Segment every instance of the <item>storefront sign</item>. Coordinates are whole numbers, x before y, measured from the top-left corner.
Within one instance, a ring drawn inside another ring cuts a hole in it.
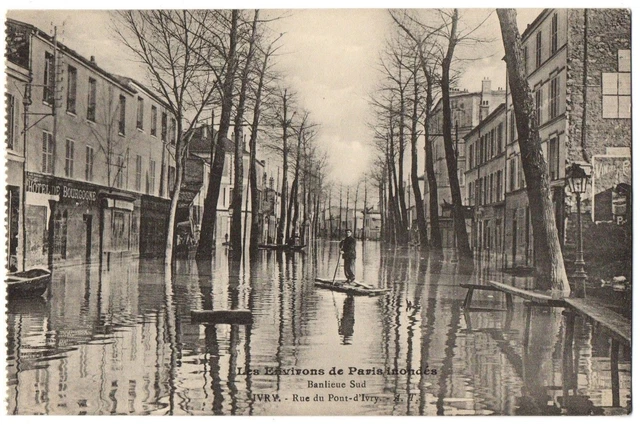
[[[95,202],[97,198],[97,192],[88,188],[76,187],[80,185],[69,182],[61,182],[52,177],[40,176],[28,173],[26,181],[26,191],[32,193],[59,196],[61,200],[67,199],[76,201],[87,202]]]
[[[618,222],[626,220],[618,218],[621,216],[626,216],[626,198],[616,193],[615,189],[618,184],[631,184],[631,157],[621,156],[593,155],[592,171],[592,200],[593,204],[592,217],[593,221],[614,221]]]

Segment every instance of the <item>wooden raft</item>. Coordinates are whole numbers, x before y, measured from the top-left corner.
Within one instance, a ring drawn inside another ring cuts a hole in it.
[[[316,278],[315,286],[324,289],[332,290],[332,291],[345,293],[349,295],[360,296],[373,296],[382,295],[390,291],[389,289],[379,288],[375,288],[369,285],[356,282],[348,283],[345,281],[337,281],[333,285],[331,279]]]
[[[252,324],[252,315],[250,310],[239,309],[237,310],[195,310],[191,311],[191,319],[192,323],[213,324]]]

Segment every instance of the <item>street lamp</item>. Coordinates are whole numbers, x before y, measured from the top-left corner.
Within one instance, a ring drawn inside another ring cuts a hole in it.
[[[575,297],[580,298],[585,298],[585,282],[587,275],[584,268],[583,245],[581,206],[581,195],[586,192],[589,177],[583,168],[578,164],[574,163],[568,168],[566,177],[570,191],[576,195],[577,199],[577,221],[578,225],[577,246],[575,264],[575,269],[572,277],[575,283]]]

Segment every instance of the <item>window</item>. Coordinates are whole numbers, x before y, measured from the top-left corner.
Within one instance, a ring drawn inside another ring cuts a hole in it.
[[[162,112],[161,121],[161,140],[166,143],[167,133],[167,116],[166,112]]]
[[[524,61],[525,75],[528,75],[528,69],[529,53],[528,48],[526,45],[524,48]]]
[[[548,118],[552,119],[558,116],[560,112],[559,80],[560,76],[557,76],[551,80],[550,89],[550,104],[549,109],[550,117]]]
[[[121,95],[120,94],[119,101],[119,115],[118,128],[120,136],[125,134],[126,107],[126,100],[125,96]]]
[[[87,113],[87,120],[94,122],[96,121],[96,80],[92,78],[88,78],[88,90]]]
[[[176,142],[176,120],[173,118],[171,118],[170,133],[170,142],[171,144],[175,144]]]
[[[54,60],[54,56],[46,51],[45,56],[45,63],[43,83],[43,101],[48,104],[53,105],[54,99],[55,79]]]
[[[123,188],[124,184],[124,155],[120,154],[116,156],[116,179],[115,184],[117,188]]]
[[[494,177],[495,177],[493,173],[489,175],[489,203],[493,203],[494,201]]]
[[[71,178],[73,177],[74,161],[74,141],[70,139],[66,139],[65,154],[65,176]]]
[[[141,190],[142,168],[142,156],[137,154],[136,158],[136,162],[135,181],[135,190],[139,191]]]
[[[476,156],[475,154],[476,160],[476,165],[479,165],[481,161],[481,147],[482,139],[481,139],[476,142]]]
[[[68,211],[66,210],[62,213],[59,211],[57,211],[54,217],[53,222],[54,229],[53,230],[53,254],[54,256],[62,259],[66,258],[67,236]]]
[[[53,174],[54,170],[54,159],[53,155],[54,151],[54,145],[53,136],[51,133],[45,131],[43,132],[42,157],[42,172],[45,173]]]
[[[517,189],[517,183],[516,179],[517,173],[517,162],[515,157],[509,161],[509,191],[513,191]]]
[[[474,205],[474,200],[475,194],[474,192],[475,182],[471,182],[469,183],[468,184],[468,193],[469,205]]]
[[[487,204],[489,201],[489,196],[488,198],[489,192],[489,180],[486,175],[483,179],[484,191],[483,190],[484,195],[483,204]]]
[[[630,66],[631,68],[631,51],[626,49],[620,49],[622,50],[618,50],[618,71],[621,72],[629,72],[631,71]]]
[[[602,102],[603,118],[631,118],[631,73],[602,73],[602,92],[603,98]]]
[[[504,127],[503,123],[499,123],[499,124],[497,128],[497,154],[501,153],[503,149],[503,135]]]
[[[155,181],[156,175],[155,177],[156,170],[155,172],[156,163],[154,160],[150,160],[149,167],[149,184],[148,191],[146,191],[150,194],[154,194],[155,190]]]
[[[94,150],[92,146],[87,145],[86,147],[86,151],[85,174],[85,180],[88,181],[92,181],[93,179],[93,172],[94,154]]]
[[[168,170],[168,190],[170,194],[171,192],[172,194],[176,179],[176,171],[175,167],[169,165]]]
[[[13,149],[14,145],[15,131],[14,132],[16,114],[15,109],[15,98],[13,95],[7,93],[5,94],[6,114],[7,119],[6,126],[6,137],[7,149]]]
[[[490,138],[491,142],[490,143],[490,157],[492,158],[494,157],[496,152],[495,151],[496,138],[495,135],[495,129],[492,129],[490,133]]]
[[[501,201],[503,198],[503,184],[502,180],[503,178],[502,174],[502,170],[498,170],[496,176],[496,201]]]
[[[538,127],[539,126],[541,125],[542,121],[542,90],[543,89],[539,88],[535,91],[535,114]]]
[[[151,110],[151,125],[150,132],[152,136],[156,136],[157,134],[157,107],[154,105],[152,105]]]
[[[469,148],[468,169],[469,169],[473,168],[474,164],[474,145],[475,144],[471,143]]]
[[[143,129],[144,103],[144,101],[142,97],[138,97],[137,100],[137,113],[136,128],[141,129]]]
[[[559,178],[559,153],[558,138],[554,137],[549,140],[548,147],[548,152],[549,172],[551,182]]]
[[[68,74],[67,97],[67,111],[74,114],[76,113],[76,105],[77,83],[77,71],[73,66],[68,66]]]
[[[558,16],[555,12],[552,18],[551,29],[551,54],[553,54],[557,51],[558,47]]]
[[[510,116],[510,141],[512,142],[516,140],[516,123],[514,111],[511,111]]]
[[[536,58],[536,68],[540,67],[540,66],[542,62],[542,34],[543,33],[539,32],[536,35],[536,52],[535,50]]]

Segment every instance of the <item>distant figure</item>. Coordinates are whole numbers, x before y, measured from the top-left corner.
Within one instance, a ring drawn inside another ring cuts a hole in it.
[[[354,270],[356,255],[356,240],[352,237],[352,233],[350,229],[346,229],[346,238],[340,242],[340,248],[343,253],[342,256],[344,260],[344,273],[348,283],[355,282],[355,275]]]
[[[228,233],[225,233],[225,245],[229,244],[228,243]]]

